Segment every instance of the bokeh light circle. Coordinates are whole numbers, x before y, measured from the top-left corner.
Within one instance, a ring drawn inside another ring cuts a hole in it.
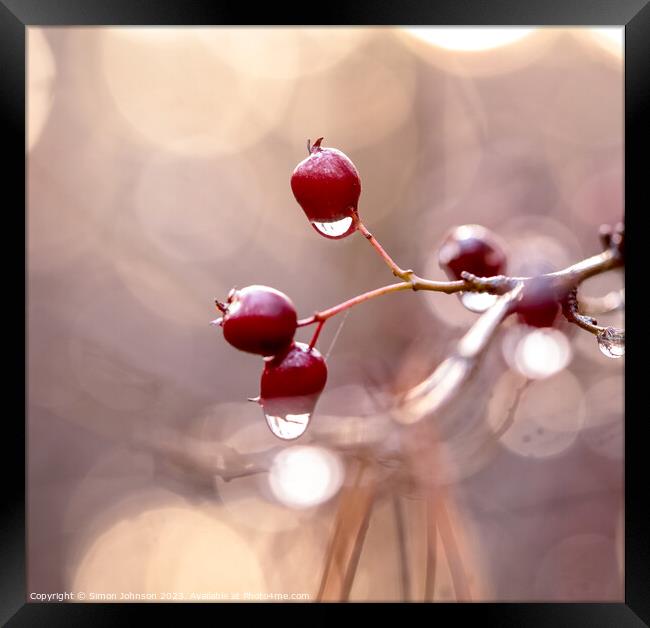
[[[249,75],[238,71],[214,54],[214,47],[206,45],[207,30],[192,28],[107,28],[102,31],[102,66],[106,82],[117,107],[134,132],[155,145],[166,149],[194,155],[237,152],[257,142],[273,128],[283,114],[292,94],[293,85],[290,81]],[[208,28],[216,46],[227,31]],[[255,40],[254,34],[249,34],[251,42]]]
[[[344,475],[343,464],[338,456],[332,452],[321,447],[309,446],[294,446],[282,450],[275,456],[269,474],[269,484],[272,492],[279,501],[287,506],[298,509],[311,507],[327,501],[337,493],[343,482]]]
[[[536,29],[532,28],[518,28],[508,27],[504,28],[492,27],[481,28],[477,27],[462,28],[456,27],[441,27],[435,28],[421,27],[414,27],[404,29],[411,35],[430,44],[449,50],[479,52],[508,45],[518,41],[531,34]]]

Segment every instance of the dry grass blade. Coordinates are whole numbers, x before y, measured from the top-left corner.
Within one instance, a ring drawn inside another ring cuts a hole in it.
[[[393,508],[395,520],[398,546],[400,573],[400,586],[403,601],[409,601],[411,592],[409,564],[407,542],[405,524],[405,517],[399,495],[394,494],[392,498]]]
[[[348,478],[353,479],[342,489],[338,502],[338,507],[334,522],[334,526],[326,556],[324,570],[317,598],[318,601],[347,601],[353,582],[368,526],[376,492],[376,484],[374,480],[372,467],[366,462],[353,461],[348,468]]]
[[[438,527],[442,543],[444,547],[448,562],[454,587],[455,595],[457,601],[471,601],[472,597],[468,579],[461,556],[459,546],[446,502],[446,497],[441,490],[436,512],[437,512]]]
[[[436,508],[437,510],[436,495],[428,497],[426,501],[426,540],[427,554],[425,578],[425,586],[424,601],[434,601],[437,560],[437,543],[438,529]]]

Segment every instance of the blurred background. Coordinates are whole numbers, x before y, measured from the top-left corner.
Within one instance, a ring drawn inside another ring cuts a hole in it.
[[[28,587],[29,591],[282,593],[317,595],[341,494],[350,486],[350,465],[360,453],[375,461],[400,450],[400,427],[386,410],[393,396],[427,377],[477,317],[453,295],[398,293],[364,304],[325,325],[319,344],[328,355],[329,381],[306,435],[293,444],[271,435],[258,406],[245,400],[258,394],[261,359],[235,351],[208,322],[215,317],[213,298],[224,299],[233,285],[268,284],[290,295],[302,317],[392,280],[389,272],[360,235],[332,242],[313,231],[289,189],[290,172],[307,154],[307,138],[341,149],[356,163],[362,177],[360,216],[400,265],[433,279],[444,279],[435,256],[446,230],[461,223],[480,223],[494,230],[508,245],[510,275],[554,271],[599,251],[598,226],[623,217],[623,29],[610,29],[520,28],[53,28],[28,28]],[[472,600],[621,600],[623,595],[623,359],[607,359],[590,334],[562,323],[550,331],[533,333],[508,320],[457,404],[431,422],[436,426],[436,484],[445,494]],[[440,549],[435,582],[427,594],[422,583],[423,493],[402,480],[398,461],[379,465],[383,489],[376,497],[350,595],[351,600],[462,599],[450,560]],[[621,270],[585,282],[580,297],[610,296],[611,308],[598,322],[623,327]]]

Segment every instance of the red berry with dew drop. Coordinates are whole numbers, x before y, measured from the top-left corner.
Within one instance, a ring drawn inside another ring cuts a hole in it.
[[[489,277],[505,273],[507,260],[505,250],[499,238],[485,227],[470,224],[456,227],[449,231],[444,239],[438,255],[439,264],[451,280],[458,280],[462,278],[461,273],[465,271],[480,277]]]
[[[303,343],[295,342],[282,353],[267,361],[261,378],[260,395],[256,400],[263,408],[267,423],[274,435],[285,440],[293,440],[302,435],[309,425],[312,414],[327,380],[327,366],[320,352]]]
[[[259,403],[264,407],[266,413],[281,415],[311,413],[327,381],[327,367],[324,359],[318,350],[300,342],[294,342],[286,350],[267,361],[261,378]]]
[[[310,148],[310,155],[296,166],[291,178],[291,187],[294,195],[313,227],[323,236],[334,239],[346,237],[356,230],[358,219],[357,209],[361,188],[360,176],[353,162],[342,152],[333,148],[325,148],[321,146],[323,138],[319,138]]]
[[[297,326],[297,313],[294,305],[287,295],[273,288],[259,285],[252,285],[242,289],[232,289],[225,304],[217,302],[217,306],[223,313],[223,317],[217,321],[223,328],[224,336],[227,341],[239,350],[264,356],[273,356],[285,349],[292,342]]]

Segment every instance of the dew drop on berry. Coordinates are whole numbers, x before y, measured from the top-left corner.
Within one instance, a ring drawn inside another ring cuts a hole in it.
[[[311,413],[293,414],[273,414],[265,412],[265,417],[268,425],[274,435],[283,440],[292,440],[296,439],[302,435],[308,427],[311,417]]]
[[[347,216],[339,220],[332,222],[312,222],[312,224],[317,231],[323,235],[332,238],[337,238],[347,234],[352,226],[353,219],[351,216]]]
[[[463,292],[460,296],[460,300],[464,307],[472,312],[481,313],[485,312],[488,309],[497,301],[498,295],[490,294],[486,292]]]
[[[617,359],[623,357],[625,353],[625,334],[624,330],[612,327],[609,327],[598,334],[597,338],[599,349],[605,356],[613,359]]]

